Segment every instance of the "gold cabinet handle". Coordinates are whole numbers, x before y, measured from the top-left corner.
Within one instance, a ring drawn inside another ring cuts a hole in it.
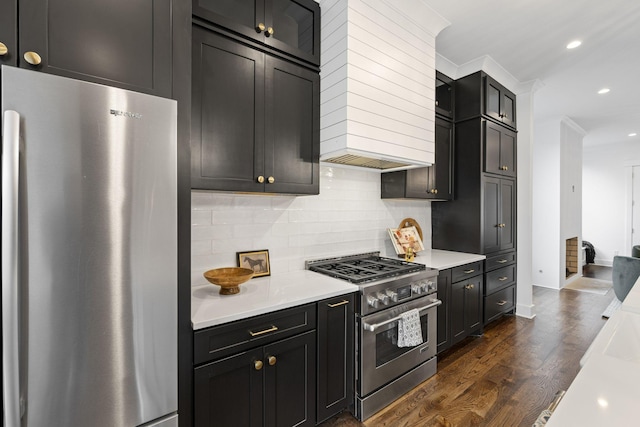
[[[508,277],[506,276],[504,276],[497,279],[500,281],[504,281],[508,279]]]
[[[265,330],[254,332],[249,330],[250,335],[253,337],[262,335],[268,333],[273,332],[278,330],[278,327],[274,325],[271,326],[271,327]]]
[[[506,304],[508,302],[504,300],[497,302],[497,305],[502,306]]]
[[[266,31],[265,32],[265,36],[268,37],[272,36],[274,33],[274,29],[272,27],[268,27]]]
[[[273,176],[269,176],[267,180],[269,184],[273,184],[275,182],[275,178]]]
[[[8,49],[6,45],[4,43],[0,42],[0,56],[3,56],[7,54],[8,53]]]
[[[26,62],[30,64],[35,66],[40,64],[42,61],[40,55],[35,52],[31,51],[27,51],[23,56]]]
[[[259,33],[264,32],[266,28],[264,24],[263,23],[259,23],[256,27],[256,32]]]
[[[348,300],[344,300],[343,301],[333,304],[329,304],[328,302],[327,306],[330,308],[333,308],[344,305],[348,304],[349,302]]]
[[[265,179],[264,176],[258,176],[257,178],[257,182],[260,183],[264,183]]]
[[[474,289],[474,284],[467,284],[465,287],[465,289],[470,290],[470,289]]]
[[[469,269],[471,270],[465,270],[464,273],[466,274],[470,274],[476,271],[473,269]]]
[[[263,362],[261,360],[257,360],[254,362],[254,366],[255,370],[259,371],[260,370],[263,368]]]
[[[277,362],[277,360],[275,356],[269,356],[268,358],[268,362],[270,366],[274,366]]]
[[[502,260],[497,260],[497,264],[498,263],[502,264],[507,262],[507,259],[500,259]]]

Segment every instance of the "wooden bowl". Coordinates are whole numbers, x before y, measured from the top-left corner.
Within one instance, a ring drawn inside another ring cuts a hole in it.
[[[203,275],[210,283],[221,287],[220,292],[221,295],[230,295],[240,293],[239,285],[247,281],[253,277],[254,272],[250,269],[238,267],[232,267],[228,268],[219,268],[206,271]]]

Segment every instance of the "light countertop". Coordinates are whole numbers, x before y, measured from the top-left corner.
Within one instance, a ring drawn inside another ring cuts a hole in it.
[[[275,311],[358,291],[358,287],[348,282],[305,270],[278,275],[256,278],[250,280],[240,285],[240,293],[233,295],[219,295],[219,287],[214,285],[200,285],[192,287],[191,311],[192,327],[196,330]]]
[[[619,426],[632,425],[637,417],[637,405],[640,400],[640,327],[640,287],[640,279],[634,286],[619,310],[611,316],[598,334],[581,360],[581,369],[548,422],[547,427],[575,425],[584,426]]]
[[[358,287],[348,282],[306,270],[303,270],[252,279],[240,285],[240,293],[233,295],[219,295],[219,287],[211,284],[192,286],[191,311],[192,328],[196,330],[275,311],[358,291]],[[440,270],[486,259],[483,255],[437,250],[427,250],[419,253],[413,261]]]
[[[413,261],[415,262],[424,264],[428,267],[440,270],[448,269],[469,263],[479,261],[486,259],[485,255],[472,254],[468,253],[456,252],[434,249],[419,252]]]

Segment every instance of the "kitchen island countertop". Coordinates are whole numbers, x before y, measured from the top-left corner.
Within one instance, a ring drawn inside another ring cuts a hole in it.
[[[191,311],[191,317],[193,330],[200,329],[275,311],[358,291],[357,286],[347,282],[305,270],[263,277],[255,278],[240,285],[240,293],[233,295],[220,295],[218,286],[208,284],[192,286]]]

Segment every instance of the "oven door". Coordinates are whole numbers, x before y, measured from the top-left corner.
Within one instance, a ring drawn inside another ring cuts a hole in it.
[[[441,304],[434,293],[427,296],[373,314],[359,319],[359,327],[360,335],[358,353],[360,369],[358,395],[365,396],[433,357],[436,355],[437,337],[437,306]],[[418,346],[401,348],[397,346],[398,318],[401,314],[412,309],[418,309],[420,313],[421,328],[424,342]]]

